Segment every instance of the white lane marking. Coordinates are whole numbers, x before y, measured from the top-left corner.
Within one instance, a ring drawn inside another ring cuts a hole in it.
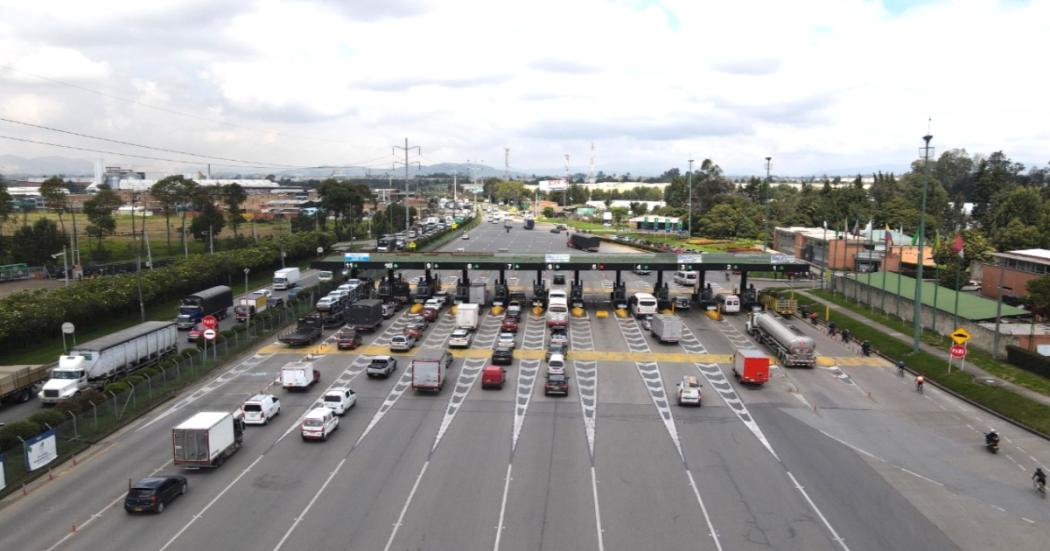
[[[337,465],[308,503],[306,507],[296,516],[292,524],[274,547],[274,551],[279,551],[301,521],[309,512],[317,500],[346,462],[345,456]]]
[[[935,480],[929,478],[910,470],[904,467],[893,465],[900,470],[908,474],[925,481],[939,486],[944,487],[944,484]]]
[[[1035,524],[1035,521],[1030,519],[1026,517],[1021,517],[1022,520],[1027,522],[1031,524]]]
[[[601,521],[599,502],[597,492],[597,488],[596,473],[594,465],[592,463],[591,468],[592,495],[594,504],[596,525],[598,548],[599,551],[604,551],[604,530],[602,526]]]
[[[353,446],[357,447],[361,442],[374,428],[379,422],[393,407],[406,392],[411,384],[412,373],[410,369],[406,366],[403,370],[402,374],[390,391],[384,400],[383,404],[379,407],[366,427]]]
[[[902,466],[893,463],[885,459],[841,439],[836,437],[825,431],[818,429],[823,435],[847,447],[856,452],[895,468],[910,475],[941,487],[946,486],[940,482],[910,470]]]
[[[497,526],[496,536],[493,548],[494,551],[498,551],[500,548],[502,533],[504,526],[504,521],[508,494],[509,492],[509,484],[511,480],[512,464],[510,462],[505,476],[505,480],[498,523]]]
[[[686,468],[686,473],[689,479],[690,485],[699,504],[709,530],[709,532],[714,541],[718,551],[722,551],[722,547],[719,539],[705,505],[700,495],[698,486],[690,470]]]
[[[429,465],[429,458],[423,465],[402,508],[396,523],[393,526],[391,533],[385,546],[383,551],[389,551],[407,512],[408,509],[422,479]]]
[[[466,398],[488,361],[483,358],[473,358],[464,360],[459,377],[455,383],[445,411],[431,449],[431,454],[437,448],[446,432],[453,422]]]
[[[168,548],[194,523],[200,518],[224,495],[259,462],[265,455],[260,455],[250,464],[234,479],[224,487],[222,491],[218,494],[198,513],[162,546],[158,551],[163,551]]]
[[[994,504],[990,505],[995,509],[1001,512],[1005,513],[1006,511],[1006,509]]]
[[[845,551],[849,551],[849,547],[845,543],[844,539],[838,534],[821,511],[816,505],[795,477],[790,471],[785,471],[793,483],[795,487],[803,496],[813,511],[818,515],[822,522],[832,535],[832,539],[838,543]]]
[[[358,356],[343,372],[339,374],[331,384],[320,392],[314,400],[315,404],[304,410],[302,414],[274,441],[275,445],[283,440],[299,427],[300,424],[314,407],[319,407],[321,399],[327,391],[338,386],[348,385],[350,383],[341,381],[346,374],[350,374],[351,381],[359,375],[367,366],[370,362],[370,358],[363,356]]]

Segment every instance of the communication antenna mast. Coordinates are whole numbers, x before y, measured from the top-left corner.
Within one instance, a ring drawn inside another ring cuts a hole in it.
[[[588,179],[588,184],[593,184],[596,182],[595,175],[594,164],[595,160],[594,153],[594,145],[591,141],[590,148],[590,159]]]
[[[564,206],[568,206],[567,197],[567,193],[569,185],[571,181],[570,170],[570,156],[567,152],[565,155],[564,153],[565,163],[565,185],[563,189],[563,200]]]

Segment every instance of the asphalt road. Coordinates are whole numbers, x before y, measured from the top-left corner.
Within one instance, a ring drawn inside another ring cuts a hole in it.
[[[740,387],[728,377],[729,364],[714,361],[741,347],[754,347],[737,316],[718,323],[695,310],[682,314],[688,329],[679,345],[659,345],[631,319],[589,317],[570,321],[570,339],[579,359],[571,359],[569,397],[544,397],[539,353],[546,341],[542,318],[530,316],[518,334],[519,353],[502,390],[481,390],[478,378],[501,318],[486,314],[471,349],[457,358],[439,395],[415,394],[408,385],[407,356],[390,379],[367,380],[361,372],[367,360],[359,351],[338,352],[330,346],[294,351],[272,343],[237,362],[230,369],[115,435],[26,495],[12,495],[0,505],[0,534],[2,549],[288,549],[486,549],[925,550],[1046,549],[1050,505],[1033,494],[1028,477],[1037,462],[1049,463],[1050,445],[930,388],[921,396],[888,365],[863,357],[800,323],[800,330],[814,335],[824,361],[814,370],[774,369],[771,381],[760,388]],[[129,478],[176,470],[170,464],[170,428],[199,410],[232,410],[251,394],[268,388],[281,366],[310,353],[322,373],[321,385],[298,395],[271,388],[282,399],[282,414],[267,427],[248,427],[244,448],[219,470],[188,472],[190,491],[160,515],[128,516],[119,506]],[[333,384],[349,384],[360,400],[327,443],[306,443],[296,434],[299,417]],[[504,232],[502,226],[486,224],[451,246],[564,252],[564,238],[543,230]],[[685,375],[698,375],[705,386],[703,408],[683,408],[674,404],[674,386]],[[425,346],[443,347],[454,321],[446,314],[427,331]],[[1000,455],[986,454],[978,431],[993,424],[1005,438]],[[403,328],[399,315],[368,340],[379,348]],[[613,274],[586,273],[585,285],[598,287]]]

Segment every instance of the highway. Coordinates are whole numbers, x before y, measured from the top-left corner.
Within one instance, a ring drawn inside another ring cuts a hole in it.
[[[0,503],[0,549],[129,549],[158,551],[214,549],[509,550],[637,550],[641,549],[764,550],[1045,550],[1050,533],[1050,504],[1036,496],[1028,479],[1037,464],[1050,465],[1050,444],[930,387],[921,395],[884,360],[865,357],[796,320],[795,325],[816,339],[821,360],[815,369],[774,369],[770,382],[759,388],[742,387],[732,380],[726,358],[739,348],[755,348],[739,315],[714,322],[695,308],[682,314],[687,329],[680,345],[659,345],[634,319],[598,318],[593,308],[570,321],[569,396],[544,397],[542,353],[547,341],[543,318],[528,313],[518,333],[516,357],[503,390],[482,390],[478,379],[503,317],[486,314],[470,349],[457,354],[448,385],[437,395],[415,394],[405,368],[413,355],[398,355],[400,367],[389,379],[368,379],[362,373],[369,353],[381,350],[404,325],[403,310],[355,351],[337,351],[327,331],[325,344],[296,351],[271,342],[101,443],[26,496],[14,495]],[[170,428],[197,411],[233,410],[252,393],[269,390],[281,398],[283,412],[269,426],[248,426],[244,447],[220,469],[182,472],[171,465]],[[550,234],[542,223],[532,231],[485,223],[444,248],[452,250],[567,253],[564,234]],[[190,490],[160,515],[129,516],[120,506],[130,478],[177,471],[188,475]],[[360,400],[328,442],[301,442],[297,422],[330,385],[350,385]],[[296,395],[270,386],[282,365],[309,355],[322,373],[320,385]],[[704,406],[686,409],[675,404],[674,387],[686,374],[701,377]],[[446,313],[426,331],[424,346],[444,347],[454,320]],[[980,431],[994,427],[1005,437],[999,455],[986,453]],[[581,272],[587,289],[605,289],[613,273]],[[507,273],[511,285],[530,286],[535,273]],[[625,274],[631,292],[656,278]],[[443,281],[451,285],[459,273],[442,272]],[[604,243],[601,252],[571,254],[616,254]]]

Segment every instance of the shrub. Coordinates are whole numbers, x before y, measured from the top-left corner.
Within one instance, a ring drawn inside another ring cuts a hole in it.
[[[123,381],[118,381],[107,384],[104,388],[104,392],[111,393],[118,395],[126,392],[130,390],[131,386],[127,382]]]
[[[1012,364],[1020,368],[1039,375],[1050,378],[1050,359],[1037,353],[1012,345],[1007,345],[1007,361]]]
[[[41,410],[29,416],[27,420],[32,423],[43,426],[49,426],[54,427],[64,422],[68,418],[63,411],[55,410]]]
[[[146,382],[146,378],[140,374],[132,374],[122,380],[133,386],[141,384]]]
[[[37,435],[44,431],[46,428],[31,421],[25,420],[10,423],[0,429],[0,451],[3,451],[18,447],[22,444],[19,438],[23,440]]]

